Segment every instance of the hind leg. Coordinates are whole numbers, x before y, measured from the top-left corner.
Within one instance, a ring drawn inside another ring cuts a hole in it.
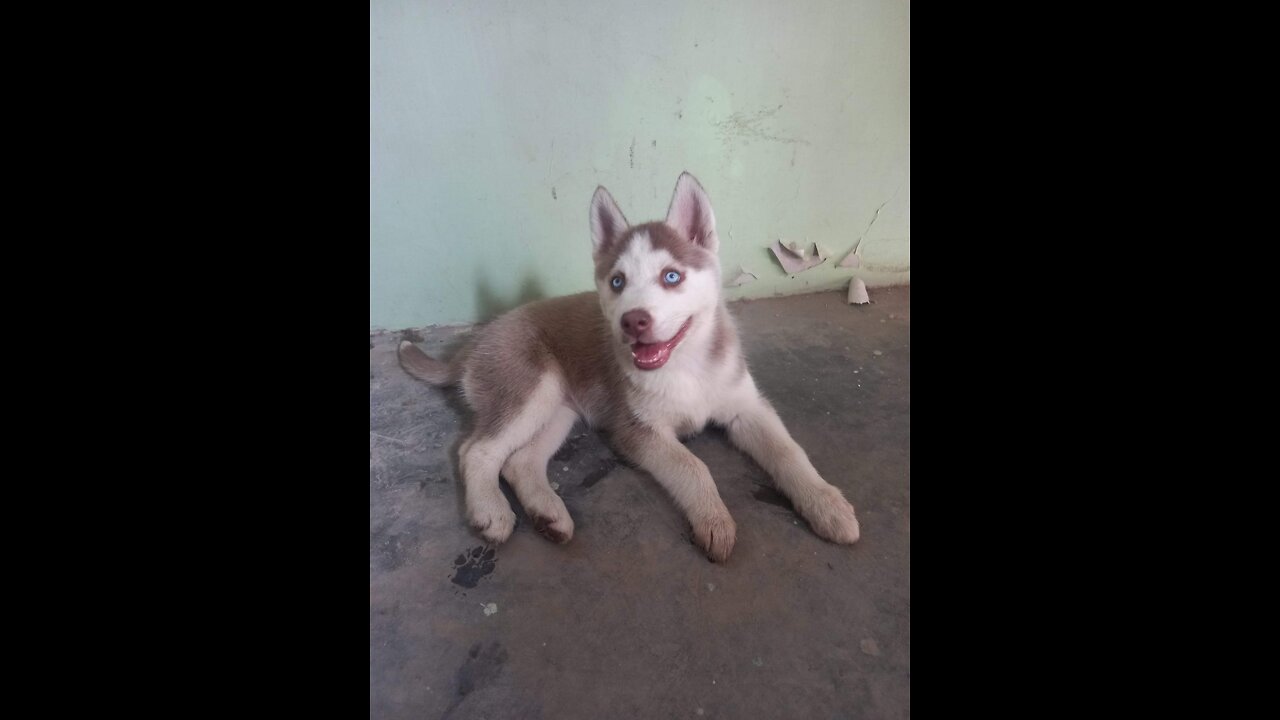
[[[559,384],[555,377],[547,375],[518,410],[507,417],[479,417],[477,429],[460,448],[461,470],[464,484],[467,519],[486,541],[497,544],[506,541],[514,528],[516,518],[499,485],[499,472],[512,453],[529,443],[556,413],[561,406],[561,393]]]
[[[503,467],[502,474],[511,485],[538,532],[553,542],[566,543],[572,538],[574,526],[573,521],[559,495],[551,488],[547,476],[547,465],[552,456],[563,443],[578,417],[575,411],[562,404],[531,442],[512,453]]]

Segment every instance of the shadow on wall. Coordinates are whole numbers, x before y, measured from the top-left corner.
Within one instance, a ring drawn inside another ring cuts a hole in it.
[[[476,307],[479,317],[479,322],[487,322],[506,312],[526,303],[547,298],[547,294],[539,279],[533,274],[527,274],[518,292],[511,298],[504,298],[496,294],[492,289],[483,268],[478,268],[476,275]]]

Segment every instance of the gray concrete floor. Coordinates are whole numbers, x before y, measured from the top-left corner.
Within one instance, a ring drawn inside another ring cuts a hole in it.
[[[558,547],[536,534],[513,498],[520,522],[507,544],[487,549],[462,519],[455,452],[469,418],[455,391],[434,388],[408,378],[395,361],[400,332],[370,336],[370,717],[375,718],[903,718],[910,716],[910,288],[872,290],[874,305],[848,306],[840,292],[734,303],[753,375],[824,478],[842,489],[858,511],[863,538],[851,548],[819,540],[768,483],[767,475],[712,428],[687,444],[709,466],[737,526],[737,544],[727,565],[712,565],[690,541],[686,523],[653,478],[618,463],[598,435],[579,425],[548,469],[577,525],[572,542]],[[442,357],[467,334],[462,329],[421,330],[423,348]]]

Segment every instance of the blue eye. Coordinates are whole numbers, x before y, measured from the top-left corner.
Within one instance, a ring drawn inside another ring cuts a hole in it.
[[[669,271],[665,274],[664,279],[665,283],[669,285],[674,285],[679,283],[681,279],[681,274],[676,271]]]
[[[624,284],[624,280],[621,275],[617,275],[612,278],[611,282],[611,286],[615,289],[621,289]]]

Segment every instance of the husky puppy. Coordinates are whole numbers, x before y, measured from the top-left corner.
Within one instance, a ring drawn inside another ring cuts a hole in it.
[[[446,365],[405,341],[399,347],[400,363],[410,375],[435,385],[461,384],[465,398],[475,414],[475,429],[459,448],[467,519],[486,541],[500,544],[511,535],[517,519],[499,487],[499,474],[506,478],[541,535],[560,543],[571,540],[575,523],[546,477],[548,463],[579,418],[606,432],[615,451],[652,475],[687,516],[694,539],[712,561],[725,562],[734,547],[736,527],[705,464],[678,441],[713,422],[727,429],[729,439],[758,462],[819,536],[836,543],[853,544],[860,533],[854,510],[839,489],[824,481],[756,386],[745,363],[735,325],[722,299],[715,216],[707,195],[693,175],[679,176],[665,221],[630,226],[606,188],[596,189],[590,211],[596,291],[536,302],[512,310],[478,331],[470,344]]]

